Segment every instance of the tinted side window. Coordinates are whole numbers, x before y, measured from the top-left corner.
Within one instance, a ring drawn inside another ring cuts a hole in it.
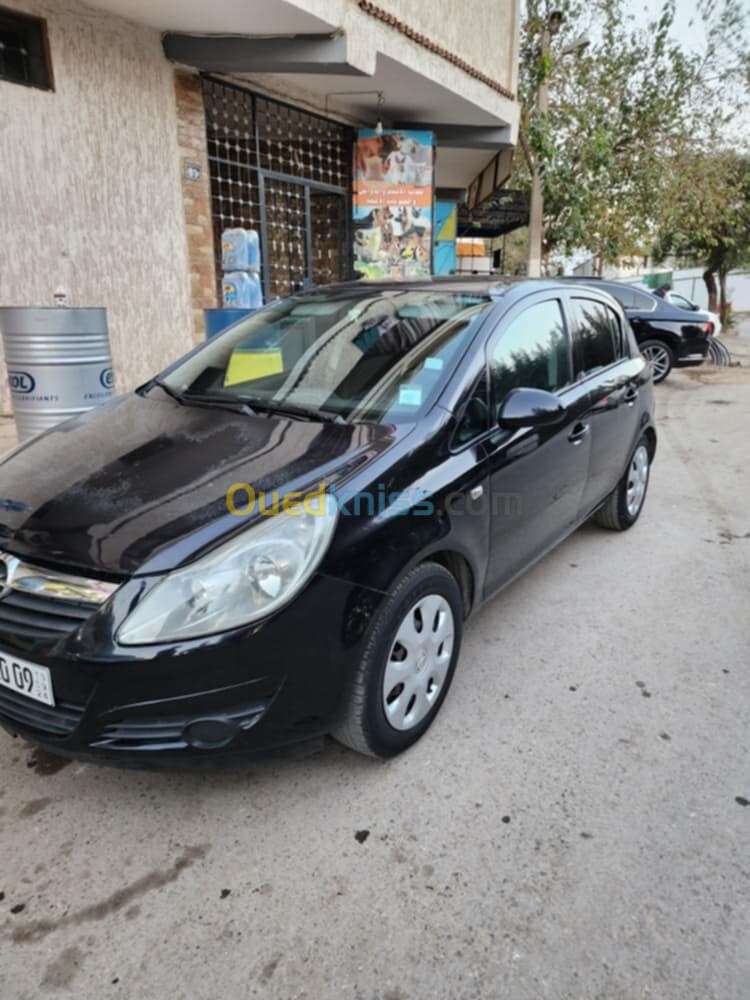
[[[611,328],[615,347],[615,353],[618,358],[624,355],[623,345],[624,343],[622,334],[620,318],[613,310],[607,307],[607,314]]]
[[[476,384],[456,430],[454,438],[454,446],[462,446],[487,430],[489,426],[489,413],[486,370]]]
[[[649,311],[653,309],[655,304],[653,298],[648,293],[644,293],[634,290],[633,295],[634,301],[633,308],[640,310],[644,310]]]
[[[571,300],[573,349],[573,364],[576,380],[611,364],[616,360],[616,343],[613,327],[614,314],[604,304],[588,299],[576,298]]]
[[[531,306],[513,319],[491,348],[490,367],[493,407],[497,407],[512,389],[520,387],[537,388],[553,392],[562,388],[570,382],[570,365],[568,345],[560,303],[556,300],[549,300]]]
[[[605,290],[610,294],[625,308],[632,308],[635,306],[636,298],[635,292],[631,289],[624,286],[618,286],[608,285]]]

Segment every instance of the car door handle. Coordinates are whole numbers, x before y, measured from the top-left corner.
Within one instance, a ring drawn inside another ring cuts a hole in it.
[[[636,387],[632,386],[625,391],[624,398],[624,402],[628,405],[632,406],[635,402],[639,395],[639,391]]]
[[[575,445],[580,445],[588,433],[589,429],[589,425],[578,422],[568,436],[568,441]]]

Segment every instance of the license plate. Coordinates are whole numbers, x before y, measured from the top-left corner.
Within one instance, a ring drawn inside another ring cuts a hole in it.
[[[0,685],[22,695],[51,706],[55,705],[51,675],[49,669],[5,653],[0,653]]]

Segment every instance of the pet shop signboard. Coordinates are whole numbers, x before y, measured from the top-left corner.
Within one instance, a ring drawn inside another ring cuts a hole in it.
[[[429,275],[432,269],[432,234],[434,185],[434,139],[432,131],[390,130],[379,135],[373,130],[360,130],[354,149],[353,181],[353,208],[354,258],[355,268],[370,279],[419,277]]]

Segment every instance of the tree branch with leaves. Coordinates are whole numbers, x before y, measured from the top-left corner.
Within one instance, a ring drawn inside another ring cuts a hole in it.
[[[749,61],[739,0],[700,0],[695,14],[705,40],[703,45],[687,52],[674,40],[675,0],[666,0],[657,19],[640,29],[621,0],[564,0],[554,5],[546,0],[527,0],[523,16],[519,91],[522,104],[522,125],[529,157],[517,157],[514,186],[529,188],[533,169],[540,174],[543,197],[543,253],[570,253],[588,247],[600,265],[650,251],[656,233],[663,230],[664,173],[677,162],[676,156],[693,142],[699,146],[732,124],[726,110],[726,94],[747,88]],[[536,101],[541,81],[549,88],[549,111],[540,111]],[[554,14],[558,27],[546,52],[541,42]],[[580,53],[580,37],[587,34],[590,44]]]

